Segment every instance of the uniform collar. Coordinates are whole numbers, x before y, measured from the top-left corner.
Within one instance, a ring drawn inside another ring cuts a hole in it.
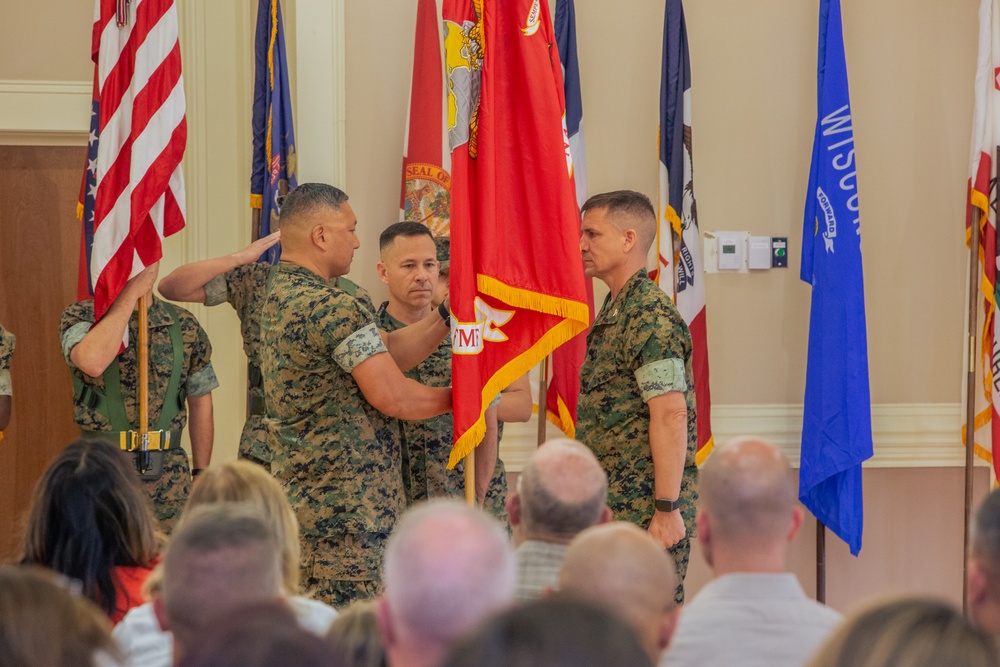
[[[162,300],[154,296],[148,310],[149,328],[156,328],[169,326],[174,323],[174,318],[171,313],[165,306]],[[138,319],[138,311],[134,310],[130,319],[130,323],[137,323]]]
[[[607,324],[617,322],[621,314],[624,306],[630,295],[642,281],[648,279],[648,274],[645,268],[641,268],[627,280],[615,299],[611,302],[611,295],[608,294],[602,307],[593,325]]]

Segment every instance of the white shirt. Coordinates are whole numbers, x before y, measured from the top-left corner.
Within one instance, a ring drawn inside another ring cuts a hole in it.
[[[114,628],[112,635],[124,655],[123,667],[171,667],[173,663],[173,643],[172,634],[161,629],[154,612],[152,603],[146,603],[130,610]],[[291,597],[288,601],[297,618],[299,624],[304,630],[323,637],[337,614],[335,609],[321,602],[301,597]]]
[[[705,667],[729,665],[779,667],[804,665],[842,619],[839,613],[807,597],[793,574],[734,573],[721,576],[708,583],[691,602],[683,608],[677,630],[670,645],[659,663],[660,667],[691,665]]]

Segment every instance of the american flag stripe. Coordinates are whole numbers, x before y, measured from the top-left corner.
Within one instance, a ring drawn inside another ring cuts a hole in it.
[[[94,43],[100,88],[100,138],[96,169],[97,187],[91,272],[95,277],[95,315],[101,318],[129,278],[162,257],[161,239],[184,228],[184,184],[180,165],[186,142],[187,129],[176,10],[171,0],[140,0],[125,4],[128,21],[118,27],[119,8],[114,0],[97,0],[95,11]]]

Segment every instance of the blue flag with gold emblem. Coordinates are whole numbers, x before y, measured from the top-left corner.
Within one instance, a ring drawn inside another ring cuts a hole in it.
[[[297,186],[296,167],[296,153],[281,11],[279,0],[259,0],[255,45],[255,78],[253,112],[253,157],[251,179],[251,207],[260,210],[259,237],[264,237],[276,230],[281,200],[287,192]],[[280,256],[280,245],[274,245],[260,258],[275,264]]]
[[[801,279],[812,285],[812,294],[800,469],[800,499],[816,518],[846,542],[855,556],[861,550],[863,525],[862,464],[873,452],[859,209],[854,140],[839,0],[821,0],[819,25],[818,112],[804,218]]]

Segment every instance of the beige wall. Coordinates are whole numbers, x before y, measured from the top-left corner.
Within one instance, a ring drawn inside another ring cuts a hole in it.
[[[853,105],[866,271],[872,398],[878,409],[896,406],[919,414],[922,405],[955,406],[960,400],[965,260],[961,234],[974,74],[977,1],[842,0]],[[815,115],[816,3],[799,0],[702,0],[686,4],[694,85],[693,116],[696,186],[702,230],[743,230],[791,239],[791,268],[758,274],[706,276],[713,396],[720,415],[727,406],[801,404],[810,289],[798,279],[801,218]],[[180,1],[191,136],[187,157],[189,228],[168,244],[166,267],[235,250],[248,240],[247,185],[253,3]],[[346,89],[346,174],[342,181],[360,218],[362,244],[351,275],[383,297],[374,269],[378,231],[397,218],[400,163],[413,35],[414,0],[343,0]],[[663,3],[576,0],[591,193],[628,186],[656,197],[656,134]],[[843,609],[879,591],[915,589],[959,595],[961,478],[956,468],[867,470],[869,528],[862,558],[852,560],[836,540],[829,540],[831,601]],[[16,79],[89,83],[89,3],[67,3],[26,13],[16,0],[0,0],[5,39],[0,48],[0,109],[4,83]],[[215,364],[224,386],[216,393],[219,457],[232,458],[242,415],[243,359],[231,310],[197,308],[215,343]],[[329,81],[312,81],[292,58],[297,115]],[[297,26],[308,26],[314,0],[285,1],[289,46],[294,46]],[[802,536],[796,545],[796,569],[808,584],[811,541]],[[300,153],[330,150],[311,141],[297,125]],[[704,570],[694,565],[691,584],[704,580]]]

